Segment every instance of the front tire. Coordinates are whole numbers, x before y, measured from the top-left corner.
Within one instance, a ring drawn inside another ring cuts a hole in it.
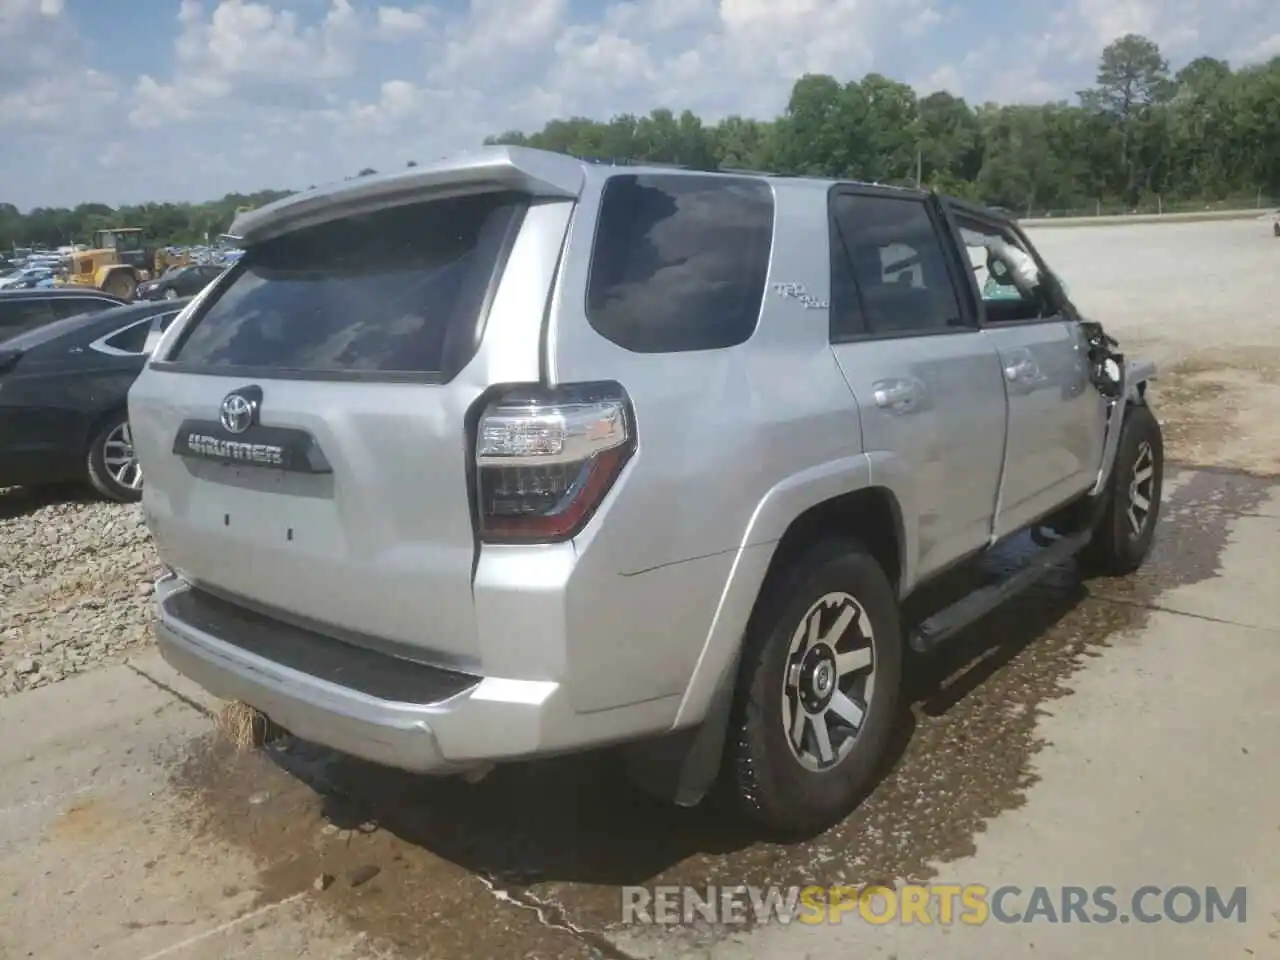
[[[1105,495],[1107,499],[1106,506],[1081,557],[1087,570],[1104,575],[1119,576],[1134,572],[1143,564],[1152,546],[1161,503],[1164,461],[1162,430],[1151,409],[1145,405],[1132,405],[1126,414],[1121,431],[1115,462]]]
[[[727,785],[745,816],[762,827],[787,834],[825,828],[849,813],[875,781],[892,732],[901,689],[903,645],[897,600],[892,585],[878,562],[857,542],[835,538],[813,545],[767,588],[744,643],[742,666],[727,742]]]
[[[133,301],[136,292],[137,284],[133,276],[126,272],[121,271],[111,275],[104,284],[104,292],[118,297],[126,301]]]
[[[87,456],[87,472],[89,481],[96,491],[107,499],[120,503],[138,502],[142,495],[142,473],[134,452],[131,433],[126,413],[122,411],[111,416],[99,429],[91,440]]]

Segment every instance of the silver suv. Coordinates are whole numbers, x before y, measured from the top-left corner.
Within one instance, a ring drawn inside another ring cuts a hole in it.
[[[844,815],[871,781],[898,714],[905,648],[929,649],[1074,554],[1114,574],[1135,569],[1151,546],[1163,475],[1160,431],[1144,400],[1152,368],[1127,362],[1098,325],[1084,321],[1017,225],[999,214],[917,191],[807,179],[598,164],[529,149],[492,148],[449,162],[296,195],[243,216],[233,228],[246,254],[178,317],[131,390],[129,405],[149,524],[168,572],[157,586],[159,646],[171,664],[218,696],[247,702],[296,735],[381,763],[423,773],[477,775],[498,762],[621,744],[638,782],[685,805],[700,801],[718,777],[752,817],[773,828],[812,829]],[[924,583],[1025,531],[1041,548],[1026,566],[918,622],[904,622],[901,603]]]

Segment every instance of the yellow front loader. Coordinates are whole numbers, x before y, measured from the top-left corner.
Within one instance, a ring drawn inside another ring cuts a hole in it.
[[[94,232],[92,249],[71,253],[66,283],[93,287],[128,301],[132,300],[139,284],[154,276],[157,267],[155,251],[144,245],[143,231],[139,228],[118,228]]]

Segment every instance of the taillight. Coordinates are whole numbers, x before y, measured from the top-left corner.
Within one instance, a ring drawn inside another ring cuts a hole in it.
[[[551,388],[533,386],[508,390],[488,405],[477,423],[475,448],[480,535],[486,542],[550,542],[570,539],[582,529],[608,493],[635,449],[635,430],[630,404],[623,388],[615,383],[569,385]]]

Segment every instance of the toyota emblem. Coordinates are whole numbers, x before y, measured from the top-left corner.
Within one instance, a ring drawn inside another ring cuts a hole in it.
[[[235,434],[242,434],[252,426],[256,418],[258,410],[258,403],[256,398],[252,399],[239,392],[233,392],[225,397],[220,407],[220,423],[229,432]]]

